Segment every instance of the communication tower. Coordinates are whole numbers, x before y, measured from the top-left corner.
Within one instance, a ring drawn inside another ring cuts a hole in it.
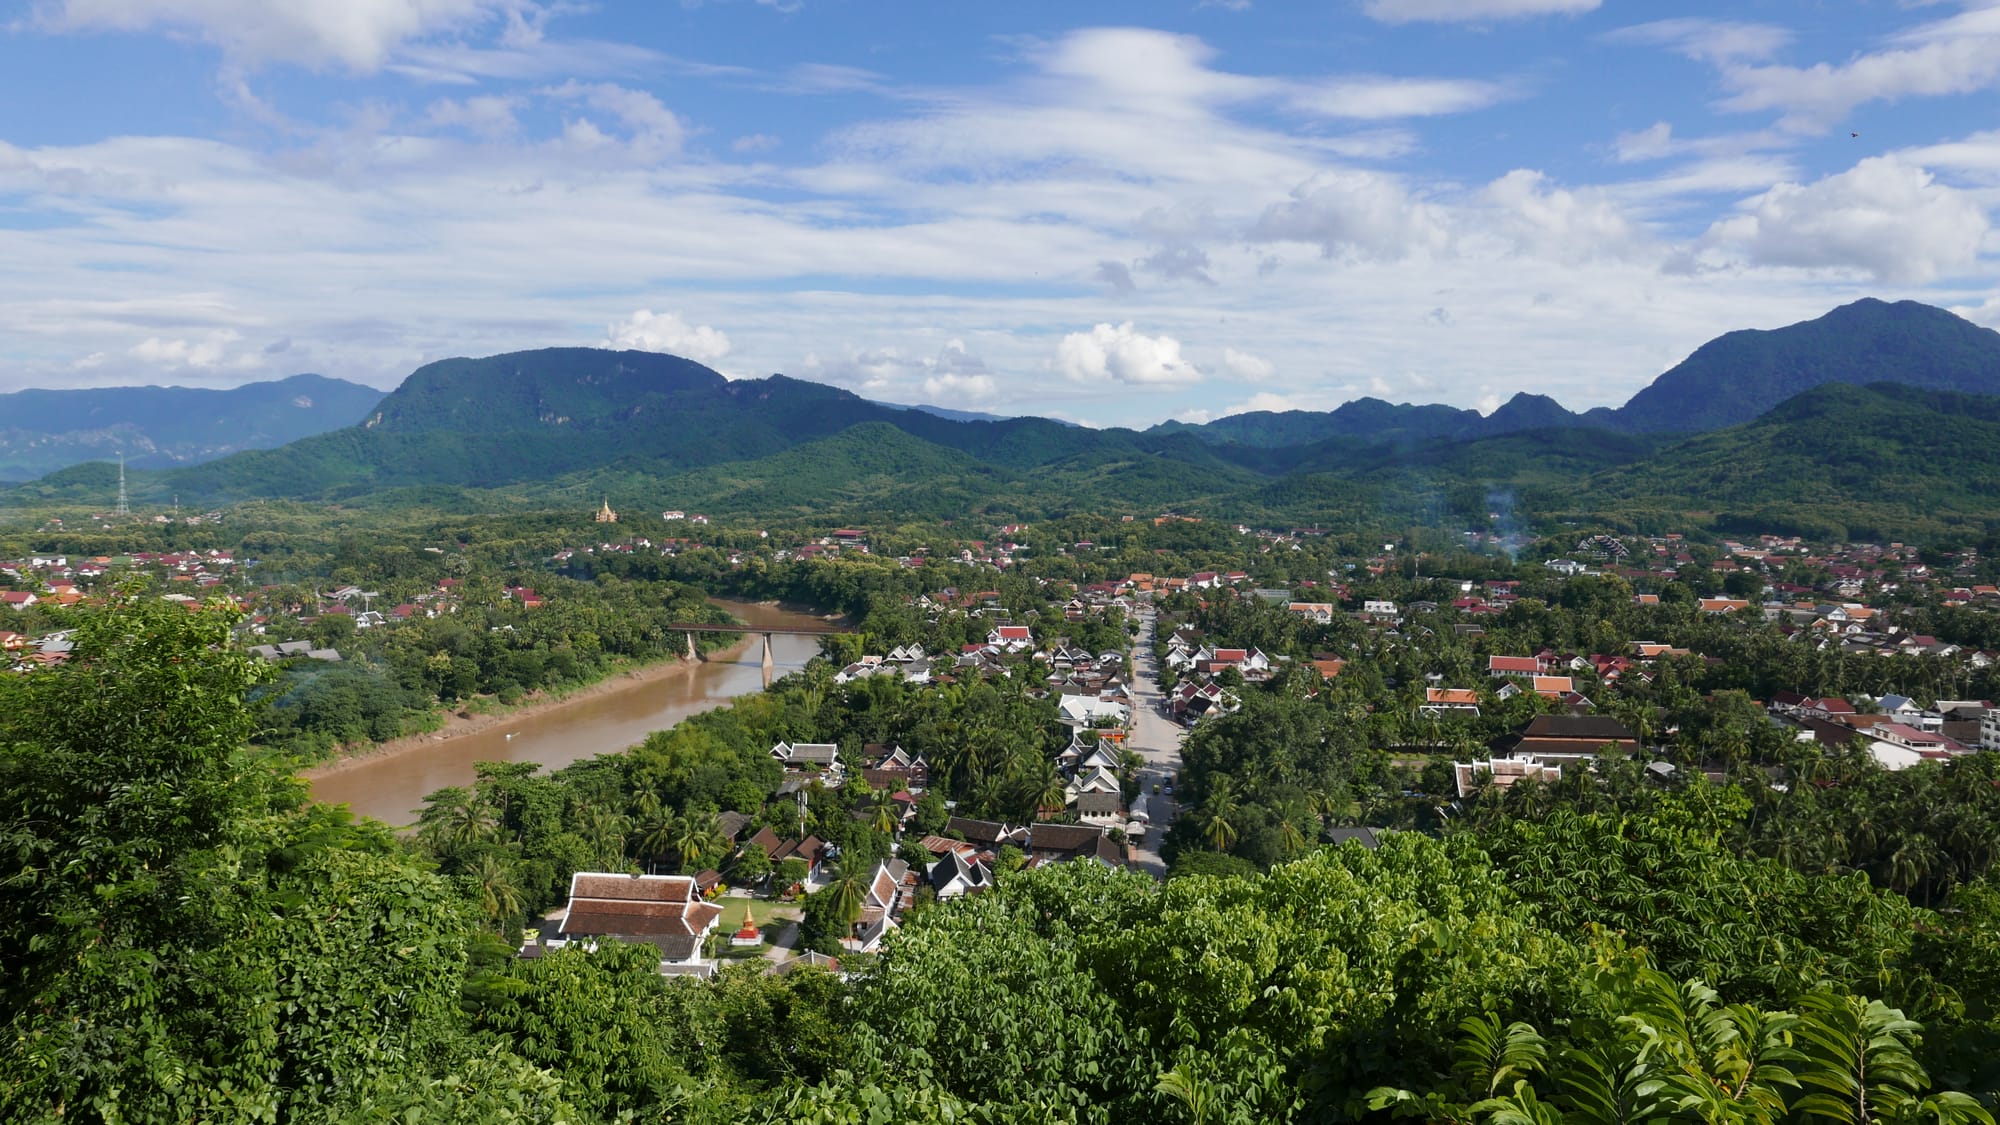
[[[119,486],[115,514],[121,517],[130,516],[125,474],[124,458],[121,452],[119,459]]]

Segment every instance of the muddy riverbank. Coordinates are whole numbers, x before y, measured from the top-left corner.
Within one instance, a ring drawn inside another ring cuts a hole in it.
[[[320,766],[307,773],[315,800],[348,805],[357,813],[400,825],[411,822],[425,795],[441,787],[471,784],[475,763],[483,761],[534,762],[553,767],[628,748],[687,717],[764,688],[761,638],[754,637],[696,663],[668,662],[636,669],[555,699],[533,702],[499,714],[454,718],[439,730],[396,740],[364,753]],[[732,602],[724,604],[752,630],[824,624],[822,617],[766,605]],[[772,656],[776,676],[801,667],[819,651],[817,637],[778,635],[773,637]]]

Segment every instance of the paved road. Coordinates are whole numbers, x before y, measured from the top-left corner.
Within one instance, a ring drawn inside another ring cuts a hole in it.
[[[1141,633],[1136,643],[1133,658],[1134,725],[1128,745],[1143,757],[1145,765],[1140,772],[1141,791],[1148,794],[1150,825],[1144,844],[1131,848],[1131,865],[1163,879],[1166,869],[1157,849],[1160,841],[1178,813],[1178,807],[1170,796],[1152,794],[1156,784],[1165,789],[1168,779],[1181,769],[1181,742],[1187,732],[1166,716],[1153,653],[1157,614],[1149,606],[1141,611]]]

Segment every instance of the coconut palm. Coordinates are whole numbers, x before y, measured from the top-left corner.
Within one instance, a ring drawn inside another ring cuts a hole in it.
[[[719,843],[721,839],[714,814],[690,814],[681,818],[673,840],[673,847],[684,873],[699,871],[708,860],[719,857],[723,849]]]
[[[447,856],[489,839],[497,830],[497,821],[491,805],[474,790],[462,787],[448,787],[431,793],[419,818],[419,836],[435,856]]]
[[[860,916],[866,891],[858,874],[843,866],[837,878],[822,891],[830,897],[829,903],[833,917],[845,927],[851,927]]]
[[[608,866],[623,859],[624,837],[630,829],[630,821],[606,805],[590,805],[580,810],[580,832],[590,843]]]
[[[649,868],[656,867],[658,857],[672,851],[680,829],[680,819],[670,810],[662,810],[644,830],[640,845],[649,862]]]
[[[500,932],[505,933],[508,923],[518,918],[523,908],[523,901],[512,866],[490,851],[480,855],[468,873],[476,888],[481,910]]]
[[[877,794],[871,825],[875,831],[885,834],[893,834],[899,824],[892,802],[885,792]]]
[[[1295,855],[1306,847],[1306,841],[1293,821],[1289,818],[1281,820],[1279,830],[1279,846],[1286,855]]]

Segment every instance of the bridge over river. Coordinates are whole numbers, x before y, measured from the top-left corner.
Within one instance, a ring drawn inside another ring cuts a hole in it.
[[[848,635],[858,634],[858,630],[852,627],[828,623],[816,624],[788,624],[781,628],[774,628],[767,625],[722,625],[707,623],[669,623],[663,627],[667,632],[679,631],[687,634],[686,658],[690,661],[700,659],[694,639],[697,633],[758,634],[762,639],[761,663],[764,670],[767,686],[774,666],[772,651],[772,638],[778,635],[799,636]]]

